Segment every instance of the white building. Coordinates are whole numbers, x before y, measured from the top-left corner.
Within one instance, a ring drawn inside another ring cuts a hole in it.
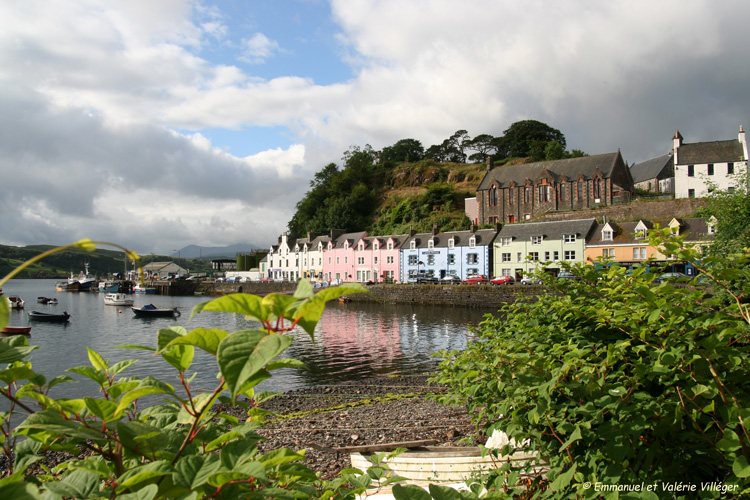
[[[684,143],[681,135],[678,130],[673,137],[673,152],[675,176],[675,198],[681,198],[704,197],[714,188],[722,190],[732,190],[736,184],[738,178],[743,178],[747,171],[748,157],[748,147],[746,142],[744,130],[741,125],[737,140],[730,140],[695,143]]]

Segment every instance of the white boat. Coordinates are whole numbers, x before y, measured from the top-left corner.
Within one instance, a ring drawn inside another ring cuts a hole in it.
[[[7,299],[8,305],[10,309],[23,309],[24,307],[25,302],[20,297],[16,296],[8,296]]]
[[[72,273],[68,279],[68,283],[69,287],[74,286],[78,282],[78,291],[90,291],[93,287],[96,282],[96,278],[91,274],[89,272],[89,264],[85,262],[84,266],[85,270],[75,277]]]
[[[104,297],[104,305],[127,306],[132,306],[134,303],[134,299],[130,298],[125,294],[121,293],[107,293]]]
[[[136,284],[133,290],[135,294],[156,294],[156,288],[154,287],[149,287],[144,285],[138,284]]]

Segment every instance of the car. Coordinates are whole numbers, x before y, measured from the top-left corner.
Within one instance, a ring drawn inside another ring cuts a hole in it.
[[[464,284],[485,284],[489,282],[488,276],[481,274],[473,274],[475,275],[470,275],[465,279],[463,281]]]
[[[654,278],[653,283],[659,284],[665,282],[672,282],[681,280],[689,278],[685,274],[678,272],[666,272]]]
[[[541,284],[543,283],[541,279],[530,276],[525,276],[520,279],[520,284],[525,285]]]
[[[431,274],[423,272],[419,272],[414,275],[409,281],[413,283],[420,284],[434,284],[438,283],[438,279]]]
[[[502,276],[497,276],[489,280],[489,283],[493,285],[513,285],[515,282],[515,278],[512,276],[500,275]]]
[[[574,280],[578,280],[580,278],[579,277],[572,273],[568,271],[560,271],[557,276],[558,279]]]
[[[448,275],[440,279],[440,283],[443,284],[461,284],[461,280],[458,276],[452,275]]]

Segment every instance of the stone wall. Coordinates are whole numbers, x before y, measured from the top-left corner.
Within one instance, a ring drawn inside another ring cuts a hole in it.
[[[706,205],[706,200],[698,198],[682,198],[682,199],[650,201],[641,200],[626,204],[616,205],[595,209],[550,213],[533,218],[530,222],[539,222],[595,218],[600,222],[605,215],[609,221],[621,222],[636,221],[641,219],[648,220],[659,220],[667,218],[685,218],[694,216],[697,211]]]

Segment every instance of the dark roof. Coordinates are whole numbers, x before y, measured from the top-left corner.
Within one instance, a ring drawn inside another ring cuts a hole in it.
[[[333,248],[343,248],[346,241],[348,241],[350,247],[354,245],[367,234],[365,231],[361,232],[349,233],[343,234],[334,240]]]
[[[562,221],[555,221],[531,223],[523,223],[507,224],[503,226],[498,235],[498,239],[503,238],[511,237],[515,240],[524,240],[529,239],[533,236],[545,236],[545,238],[558,239],[562,239],[562,235],[567,234],[575,234],[581,238],[586,238],[596,222],[593,218],[589,219]]]
[[[605,224],[597,224],[586,244],[594,246],[599,245],[605,246],[610,245],[624,245],[638,243],[648,243],[648,239],[635,237],[635,229],[640,222],[623,222],[613,223],[609,223],[615,232],[613,240],[601,241],[601,233]],[[705,241],[714,238],[708,232],[708,226],[705,219],[701,218],[676,218],[680,225],[680,229],[679,234],[684,236],[687,243]],[[655,228],[657,224],[662,228],[668,228],[673,218],[658,220],[651,221],[643,220],[644,224],[650,229]]]
[[[728,140],[726,141],[719,141],[696,143],[686,143],[681,145],[678,149],[677,156],[678,164],[682,165],[693,164],[704,164],[722,162],[733,162],[745,160],[742,144],[737,140]]]
[[[631,175],[634,183],[638,183],[657,178],[662,171],[673,161],[673,155],[670,153],[632,165],[630,168]]]
[[[455,247],[465,246],[469,246],[469,240],[474,234],[476,246],[485,246],[490,245],[497,234],[494,229],[481,229],[473,232],[469,230],[463,231],[439,232],[436,236],[431,233],[418,233],[405,240],[401,248],[408,248],[413,239],[416,243],[417,248],[427,248],[429,239],[435,238],[434,246],[437,248],[447,248],[449,239],[453,238]]]
[[[487,190],[495,180],[500,187],[507,187],[512,181],[517,185],[523,184],[526,179],[533,181],[546,169],[557,181],[564,175],[570,182],[582,174],[586,180],[592,179],[598,169],[606,179],[610,177],[620,157],[620,151],[613,153],[550,161],[496,167],[487,173],[476,190]]]

